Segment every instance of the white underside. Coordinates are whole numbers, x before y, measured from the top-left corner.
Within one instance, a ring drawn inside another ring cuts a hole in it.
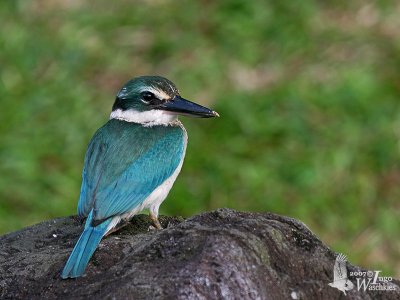
[[[176,121],[177,119],[177,115],[170,112],[165,111],[161,110],[156,110],[156,109],[148,111],[138,111],[133,109],[125,110],[117,109],[111,112],[110,119],[115,119],[122,120],[128,122],[138,123],[143,125],[145,127],[149,127],[157,125],[162,125],[166,126]]]
[[[183,163],[185,155],[187,142],[187,137],[186,130],[182,127],[185,133],[184,140],[185,138],[183,154],[181,160],[179,164],[172,175],[168,178],[160,185],[139,205],[132,210],[122,215],[115,216],[109,225],[107,229],[107,233],[113,229],[121,220],[126,221],[130,220],[133,216],[139,213],[145,209],[149,209],[152,214],[158,217],[158,213],[161,203],[165,200],[175,181],[181,170]]]

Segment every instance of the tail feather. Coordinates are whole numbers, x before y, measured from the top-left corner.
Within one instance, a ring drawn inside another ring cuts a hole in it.
[[[68,278],[75,278],[80,276],[83,274],[90,259],[96,249],[102,238],[105,234],[110,223],[112,219],[111,218],[98,225],[95,227],[89,225],[91,221],[91,215],[89,215],[85,228],[74,248],[62,272],[61,276],[63,279]]]

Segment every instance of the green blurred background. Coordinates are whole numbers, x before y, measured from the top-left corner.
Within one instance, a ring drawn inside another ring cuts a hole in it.
[[[80,187],[83,159],[87,144],[95,130],[106,122],[117,91],[129,78],[146,74],[161,74],[176,83],[184,97],[211,107],[220,112],[221,118],[206,120],[183,118],[190,140],[184,167],[168,199],[161,208],[162,214],[187,216],[221,207],[231,207],[239,210],[266,211],[287,215],[302,220],[330,247],[349,256],[350,262],[372,269],[384,270],[387,276],[400,276],[400,164],[400,17],[399,1],[313,1],[309,0],[297,1],[174,1],[170,0],[126,1],[112,1],[38,0],[37,1],[0,1],[0,118],[0,235],[51,218],[75,214]]]

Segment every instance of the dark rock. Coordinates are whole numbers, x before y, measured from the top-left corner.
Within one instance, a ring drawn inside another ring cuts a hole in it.
[[[394,280],[392,284],[396,291],[359,291],[355,288],[347,292],[346,297],[338,290],[327,285],[333,281],[333,268],[336,255],[330,250],[302,223],[290,218],[268,213],[247,213],[226,209],[197,215],[186,220],[174,217],[161,217],[161,224],[169,227],[160,231],[147,231],[150,224],[148,217],[144,215],[136,216],[128,226],[104,239],[88,265],[85,276],[77,279],[61,280],[60,273],[82,229],[82,224],[76,217],[62,218],[49,221],[0,237],[0,299],[7,299],[161,299],[347,299],[400,299],[399,281]],[[348,264],[348,271],[357,271],[362,269]]]

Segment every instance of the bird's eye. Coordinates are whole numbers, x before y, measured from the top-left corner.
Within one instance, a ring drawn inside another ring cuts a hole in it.
[[[142,92],[141,94],[142,98],[142,102],[146,103],[144,104],[149,104],[150,102],[156,98],[154,94],[150,92],[146,91],[147,92]]]

